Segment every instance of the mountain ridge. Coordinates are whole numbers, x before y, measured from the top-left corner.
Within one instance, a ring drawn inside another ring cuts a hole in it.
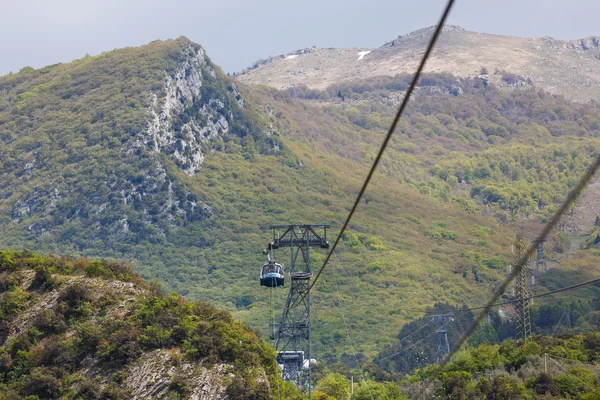
[[[550,37],[530,38],[465,31],[462,27],[450,25],[445,27],[427,64],[425,72],[447,72],[460,77],[484,76],[491,82],[509,89],[532,85],[577,101],[600,100],[600,38],[595,36],[573,40],[559,40]],[[280,89],[304,85],[313,89],[324,89],[328,86],[342,81],[380,76],[393,76],[397,74],[414,72],[421,55],[433,31],[433,26],[406,34],[373,49],[350,48],[346,49],[324,48],[308,48],[259,61],[235,77],[238,81],[256,84],[264,84]]]

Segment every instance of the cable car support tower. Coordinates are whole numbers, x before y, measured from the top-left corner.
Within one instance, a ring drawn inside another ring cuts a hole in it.
[[[281,248],[290,248],[291,260],[289,268],[289,274],[291,282],[289,291],[281,318],[271,339],[275,340],[275,347],[277,351],[277,362],[282,368],[283,379],[294,381],[299,388],[307,388],[310,396],[312,391],[311,380],[311,310],[309,286],[312,275],[310,259],[310,248],[329,249],[329,243],[326,237],[328,225],[281,225],[269,227],[273,232],[273,241],[269,243],[265,251],[270,253],[274,250]]]
[[[524,264],[515,279],[515,295],[518,301],[516,303],[516,332],[517,340],[523,340],[523,343],[530,339],[531,333],[531,326],[529,306],[530,306],[530,300],[529,298],[531,294],[529,287],[529,269]],[[517,235],[515,245],[515,266],[517,265],[525,253],[525,247],[523,238],[521,235]]]

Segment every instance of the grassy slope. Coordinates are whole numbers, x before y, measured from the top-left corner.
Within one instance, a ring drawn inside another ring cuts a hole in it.
[[[424,92],[416,98],[386,155],[379,176],[392,177],[442,202],[432,203],[416,198],[410,210],[413,193],[404,185],[398,186],[403,195],[397,207],[390,206],[393,202],[382,204],[377,220],[393,222],[384,226],[385,235],[393,238],[393,248],[402,250],[396,254],[371,253],[365,261],[363,253],[353,259],[352,248],[341,259],[365,265],[367,269],[357,270],[361,288],[348,280],[343,271],[338,272],[342,290],[353,294],[342,300],[351,321],[351,336],[376,342],[373,333],[380,330],[360,329],[361,321],[367,321],[367,325],[377,325],[379,320],[386,317],[375,309],[389,309],[395,319],[416,318],[419,314],[405,313],[401,309],[423,303],[423,292],[411,292],[410,283],[425,291],[425,299],[470,304],[481,304],[480,292],[473,285],[467,295],[460,290],[459,278],[435,275],[436,263],[444,271],[467,277],[462,284],[481,278],[485,281],[486,266],[504,267],[511,258],[509,251],[512,235],[492,221],[480,222],[485,228],[456,209],[465,209],[477,214],[494,215],[527,237],[534,235],[585,169],[598,148],[598,109],[596,105],[571,105],[561,99],[530,91],[507,94],[483,87],[476,81],[463,81],[460,85],[464,94],[457,97],[443,91],[456,82],[440,76],[429,78],[442,91]],[[282,94],[263,88],[254,88],[261,100],[280,113],[276,114],[286,137],[296,142],[301,149],[314,148],[341,156],[365,174],[393,108],[389,100],[402,94],[393,89],[397,79],[377,79],[347,83],[329,88],[326,92],[294,91]],[[561,266],[534,290],[540,292],[594,277],[598,269],[592,267],[598,254],[581,250],[573,260],[563,236],[554,234],[547,248],[550,267]],[[447,226],[466,236],[471,246],[458,250],[455,242],[445,247],[424,238],[440,234],[433,228],[435,223],[450,220],[437,215],[459,215],[466,225]],[[396,184],[389,181],[370,189],[363,213],[370,208],[372,196],[390,196]],[[394,267],[386,269],[389,265],[397,265],[403,278],[408,278],[400,299],[393,288]],[[336,351],[349,351],[350,345],[339,331],[326,335],[328,346],[343,343]],[[340,312],[332,306],[335,322],[327,325],[328,329],[343,325]],[[430,219],[417,231],[414,215],[426,215]],[[594,296],[594,291],[583,292],[581,297],[586,305]],[[593,329],[584,318],[579,321],[579,329]],[[458,293],[456,297],[438,296],[433,292],[440,287],[440,293]],[[343,163],[332,162],[340,171],[348,171]],[[535,305],[552,304],[553,300],[542,300]],[[337,96],[341,91],[347,99],[342,103]],[[490,237],[487,227],[500,233]],[[499,253],[503,253],[504,260],[493,258]],[[547,332],[548,326],[539,326],[539,331]],[[354,318],[358,310],[364,310],[360,317]],[[386,260],[380,264],[372,257]],[[301,150],[295,154],[309,155]]]
[[[425,68],[425,72],[446,72],[462,77],[472,77],[482,74],[495,84],[504,86],[509,90],[532,83],[537,87],[555,94],[560,94],[571,100],[581,101],[598,100],[599,95],[597,83],[600,76],[597,66],[597,58],[600,53],[600,41],[596,38],[568,41],[557,40],[550,38],[537,39],[495,35],[451,29],[441,34]],[[263,84],[280,89],[303,85],[319,89],[345,81],[414,72],[433,33],[433,26],[407,34],[376,48],[359,60],[358,52],[370,49],[351,48],[341,49],[312,48],[292,59],[281,56],[272,58],[262,65],[260,61],[245,73],[236,76],[236,80],[246,83]],[[506,78],[516,75],[517,79]]]

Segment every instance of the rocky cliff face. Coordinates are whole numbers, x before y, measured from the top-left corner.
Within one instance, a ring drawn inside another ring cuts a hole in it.
[[[157,93],[151,93],[151,101],[147,111],[148,115],[147,129],[137,136],[127,152],[132,153],[136,148],[143,147],[157,153],[163,153],[173,160],[182,170],[191,175],[197,172],[205,157],[203,144],[221,136],[230,130],[229,122],[233,117],[225,93],[202,90],[207,81],[218,79],[214,68],[206,61],[204,50],[190,45],[182,50],[183,59],[172,74],[166,74],[165,83],[161,91],[165,95],[159,100]],[[228,87],[228,92],[238,100],[235,106],[242,107],[243,101],[235,85],[231,83]]]
[[[223,147],[223,141],[252,133],[241,112],[245,104],[235,84],[212,64],[201,47],[182,38],[175,41],[154,43],[141,48],[119,50],[77,62],[0,78],[0,202],[0,215],[19,225],[21,238],[65,236],[65,240],[85,236],[74,248],[85,249],[93,240],[110,244],[143,240],[162,241],[173,231],[188,223],[212,217],[214,210],[183,182],[185,175],[192,176],[198,172],[209,150]],[[85,179],[75,178],[85,174]]]

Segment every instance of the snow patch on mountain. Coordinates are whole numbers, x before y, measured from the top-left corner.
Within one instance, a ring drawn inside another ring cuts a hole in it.
[[[361,60],[368,54],[372,52],[370,51],[360,51],[357,53],[358,57],[357,61]]]

